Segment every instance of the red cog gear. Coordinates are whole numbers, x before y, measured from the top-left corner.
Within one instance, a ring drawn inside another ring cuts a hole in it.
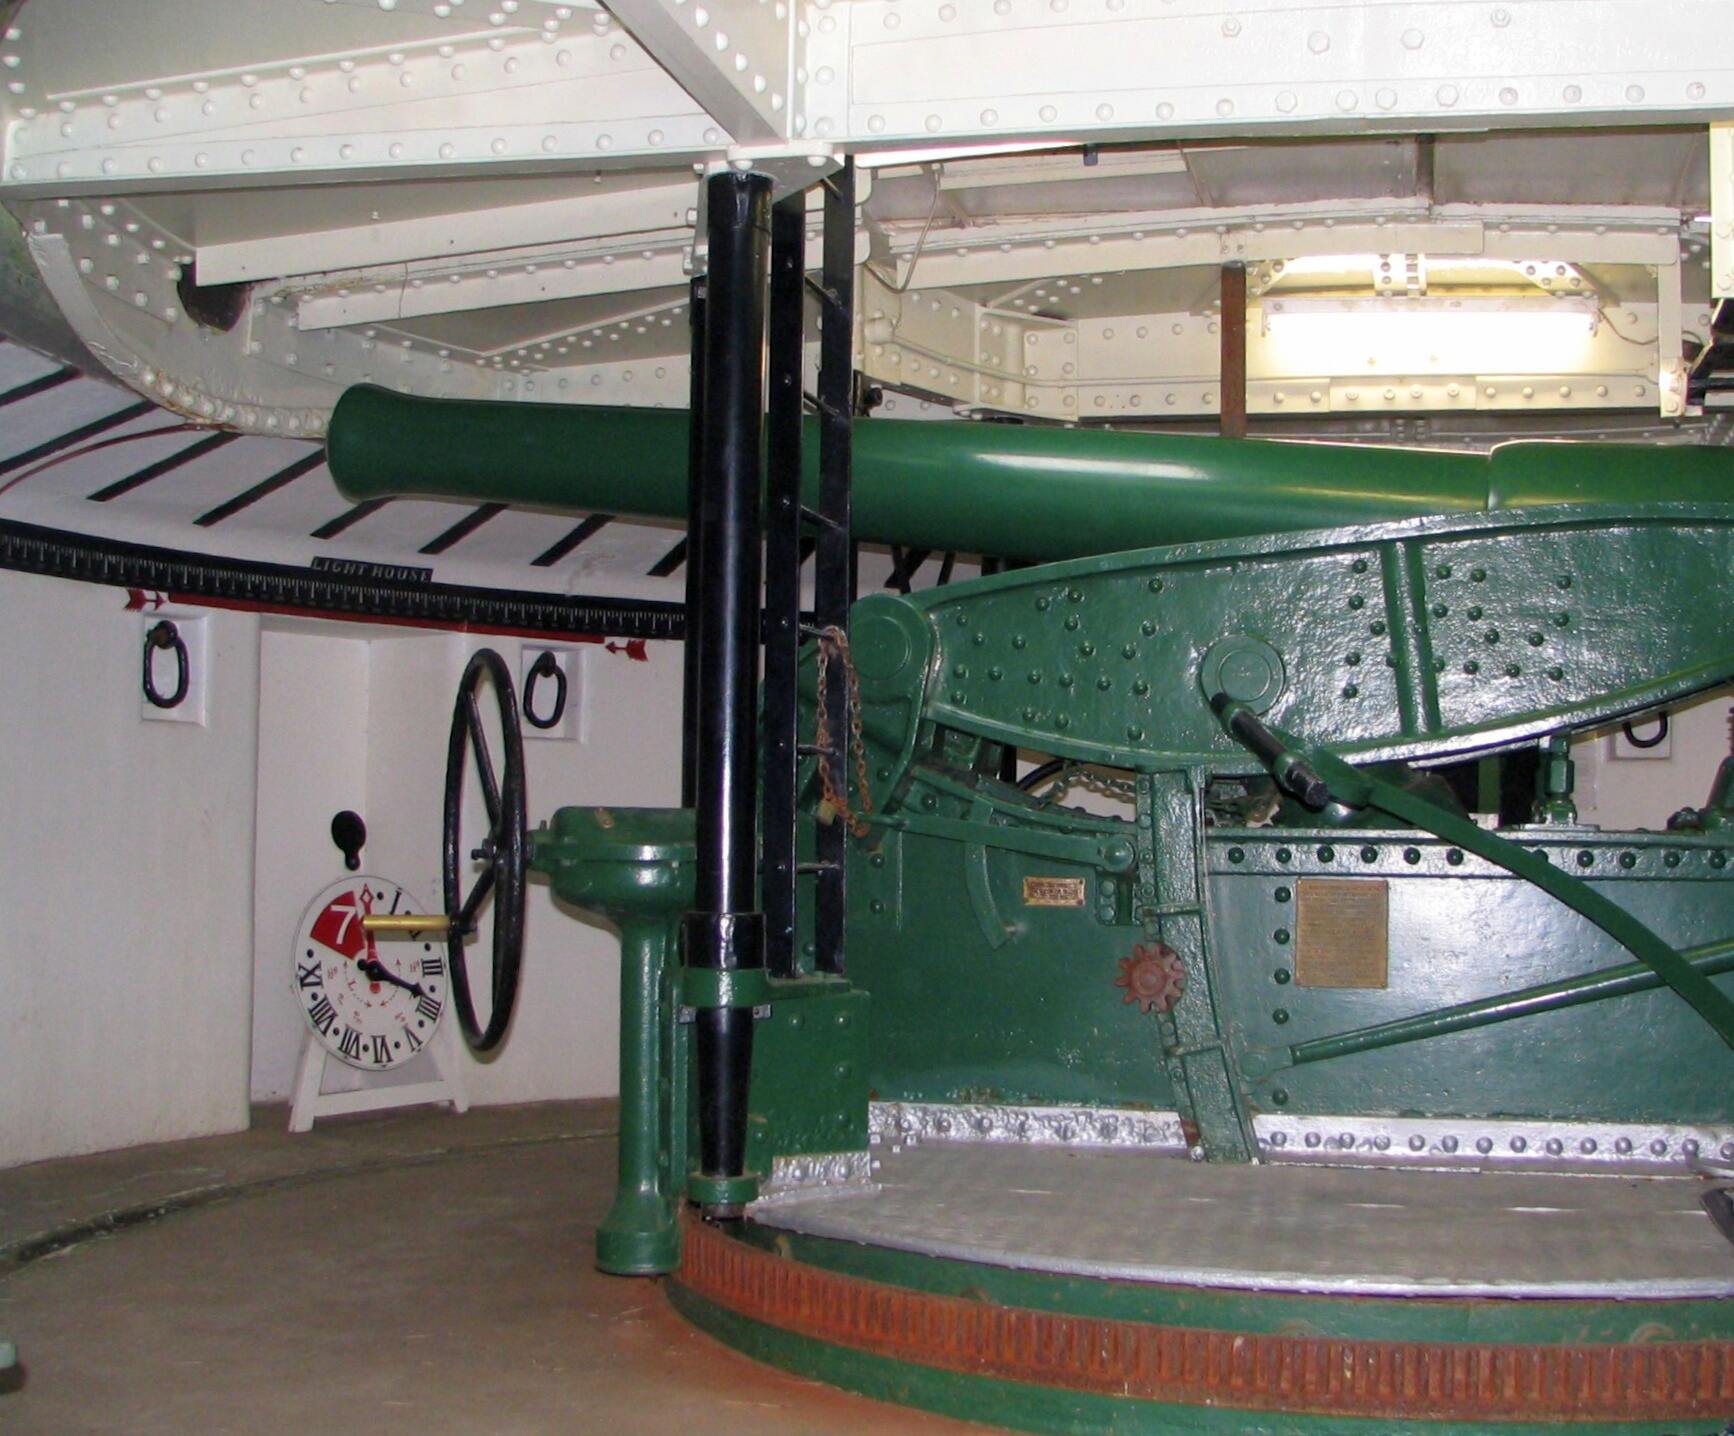
[[[1179,954],[1164,942],[1135,945],[1132,955],[1119,960],[1120,975],[1115,980],[1115,985],[1126,989],[1124,1002],[1138,1004],[1142,1012],[1168,1013],[1176,1006],[1184,990],[1186,978],[1185,966]]]

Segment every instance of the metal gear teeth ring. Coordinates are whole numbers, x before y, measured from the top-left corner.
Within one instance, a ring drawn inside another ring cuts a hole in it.
[[[1125,989],[1124,1002],[1137,1004],[1142,1012],[1164,1014],[1172,1011],[1182,996],[1186,981],[1186,970],[1181,956],[1164,942],[1135,945],[1132,955],[1119,959],[1120,974],[1115,980],[1115,985]]]

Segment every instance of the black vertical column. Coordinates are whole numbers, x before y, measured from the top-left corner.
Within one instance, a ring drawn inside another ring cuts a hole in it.
[[[772,208],[769,304],[769,374],[765,552],[765,622],[762,899],[765,917],[766,966],[775,977],[796,976],[796,888],[797,678],[800,646],[801,492],[803,403],[802,381],[805,296],[806,194],[797,191]]]
[[[819,628],[846,628],[857,585],[857,558],[851,530],[852,425],[855,403],[853,316],[855,209],[853,159],[824,181],[825,196],[820,321],[820,367],[818,381],[820,490],[818,508],[822,519],[815,550],[814,621]],[[816,826],[816,851],[815,966],[820,972],[841,973],[845,967],[846,864],[849,836],[844,822]],[[841,663],[831,663],[825,695],[820,695],[832,717],[833,754],[819,756],[818,762],[831,763],[838,792],[849,792],[850,734],[847,676]]]
[[[760,491],[767,246],[771,180],[765,175],[727,171],[707,181],[708,237],[703,410],[693,418],[701,425],[700,487],[692,553],[699,565],[697,735],[697,876],[695,909],[685,920],[685,957],[691,967],[716,970],[763,969],[763,915],[758,911],[756,857],[756,709],[761,596]],[[713,1216],[738,1216],[739,1203],[728,1180],[743,1175],[753,1016],[751,1007],[701,1006],[695,1016],[701,1191],[706,1211]]]
[[[690,808],[696,805],[697,781],[699,674],[698,616],[703,592],[696,537],[702,467],[702,414],[704,410],[705,323],[706,281],[701,275],[691,282],[689,302],[690,333],[688,534],[687,539],[683,661],[681,807]]]

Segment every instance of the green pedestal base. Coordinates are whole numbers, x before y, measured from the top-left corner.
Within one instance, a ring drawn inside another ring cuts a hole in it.
[[[618,1201],[598,1229],[596,1240],[596,1267],[603,1272],[624,1276],[648,1276],[668,1273],[678,1267],[681,1253],[681,1233],[669,1212],[667,1203],[657,1196],[647,1196],[644,1200],[630,1203]]]

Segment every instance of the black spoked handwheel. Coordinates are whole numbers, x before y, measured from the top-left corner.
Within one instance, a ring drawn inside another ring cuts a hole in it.
[[[523,747],[514,687],[506,663],[496,651],[483,648],[471,657],[460,680],[450,729],[443,809],[443,892],[452,996],[464,1039],[473,1052],[488,1052],[500,1044],[511,1019],[522,960],[527,845]],[[477,1021],[464,948],[491,896],[493,905],[491,1007],[485,1028]],[[473,755],[489,829],[480,844],[466,852],[461,833],[466,770]],[[485,679],[492,681],[500,722],[503,761],[496,771],[483,723],[478,694]],[[481,864],[467,895],[462,892],[466,863]]]

